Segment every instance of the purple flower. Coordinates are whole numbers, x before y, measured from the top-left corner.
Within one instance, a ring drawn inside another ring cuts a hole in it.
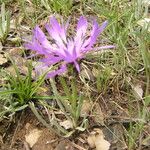
[[[52,45],[48,39],[41,29],[37,26],[34,28],[33,33],[32,41],[26,43],[25,46],[28,49],[35,51],[36,53],[34,56],[39,54],[44,56],[44,58],[40,60],[43,63],[35,69],[39,72],[41,72],[41,70],[45,70],[54,65],[60,63],[60,65],[59,69],[53,71],[49,73],[48,72],[48,77],[52,77],[56,75],[59,75],[65,72],[67,69],[66,65],[69,63],[73,63],[79,73],[80,69],[78,61],[79,60],[85,57],[87,53],[93,50],[95,50],[93,47],[99,34],[104,30],[107,25],[107,21],[105,21],[100,27],[98,24],[95,19],[93,22],[92,27],[90,34],[91,35],[87,35],[87,31],[88,25],[87,21],[85,17],[81,16],[78,22],[76,31],[76,35],[72,38],[68,38],[67,35],[67,30],[69,23],[69,21],[64,25],[59,24],[55,17],[50,18],[50,22],[49,23],[45,25],[45,27],[49,35],[54,39],[54,43]],[[97,49],[104,49],[113,48],[115,47],[111,45],[109,46],[104,46],[96,48]]]

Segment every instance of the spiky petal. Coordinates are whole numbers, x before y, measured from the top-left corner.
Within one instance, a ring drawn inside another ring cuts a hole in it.
[[[60,65],[57,70],[53,70],[53,71],[48,73],[47,77],[53,77],[57,75],[61,75],[63,73],[67,70],[67,64],[70,63],[74,64],[74,65],[79,73],[80,71],[80,66],[78,62],[78,60],[79,60],[85,57],[87,53],[93,50],[97,50],[110,48],[114,48],[114,46],[113,45],[109,45],[103,46],[96,48],[93,47],[96,42],[97,37],[102,33],[106,26],[107,26],[108,22],[106,20],[100,27],[98,24],[95,19],[93,22],[91,31],[89,36],[85,33],[87,33],[88,23],[86,18],[82,16],[81,16],[77,24],[76,33],[74,37],[68,38],[67,35],[67,31],[69,23],[69,21],[68,21],[65,26],[64,24],[59,24],[55,17],[50,18],[49,24],[48,22],[45,26],[45,27],[50,36],[54,39],[54,43],[50,45],[50,41],[49,41],[46,36],[41,29],[37,26],[34,28],[33,33],[32,41],[27,42],[25,45],[26,48],[35,51],[37,55],[38,54],[39,54],[45,57],[39,61],[43,64],[40,66],[36,68],[37,72],[40,72],[40,70],[48,68],[52,65],[54,65],[60,63]]]

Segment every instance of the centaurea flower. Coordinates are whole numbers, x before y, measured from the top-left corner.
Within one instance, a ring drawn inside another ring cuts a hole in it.
[[[60,63],[60,65],[59,69],[53,71],[48,73],[47,77],[53,77],[57,75],[59,75],[63,73],[67,70],[67,66],[65,66],[69,63],[73,63],[77,71],[80,72],[80,67],[78,61],[86,56],[86,54],[93,50],[95,50],[93,47],[99,34],[104,30],[107,25],[107,21],[105,21],[100,27],[98,24],[95,19],[93,22],[92,27],[90,34],[91,35],[87,35],[87,31],[88,25],[87,20],[85,17],[81,16],[78,22],[75,35],[72,39],[67,36],[67,31],[69,23],[69,20],[65,25],[63,24],[59,24],[55,17],[50,18],[50,22],[45,25],[45,27],[49,35],[54,39],[54,43],[52,45],[50,42],[47,38],[46,36],[41,29],[37,26],[34,28],[33,33],[32,41],[28,41],[25,45],[26,48],[34,51],[37,53],[34,55],[43,55],[44,57],[39,60],[43,63],[35,69],[39,72],[43,69],[45,70],[51,66]],[[104,46],[96,48],[97,49],[103,49],[114,48],[114,46],[110,45],[106,45],[108,46]]]

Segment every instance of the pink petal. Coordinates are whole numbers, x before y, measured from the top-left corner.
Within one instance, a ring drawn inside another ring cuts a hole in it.
[[[87,21],[85,17],[81,16],[78,22],[77,27],[77,31],[75,39],[74,37],[75,42],[77,42],[82,41],[85,35],[88,25]]]
[[[46,37],[42,30],[37,26],[36,26],[33,32],[34,32],[34,35],[37,40],[41,43],[43,47],[47,49],[51,48],[51,44],[50,46],[49,42]]]
[[[78,63],[75,61],[74,60],[74,64],[78,72],[80,72],[80,68]]]
[[[86,32],[88,23],[87,22],[86,18],[82,16],[81,16],[78,22],[77,27],[77,37],[80,36],[84,36]]]
[[[65,30],[66,32],[65,27],[66,26],[62,25],[62,28],[56,19],[57,18],[53,17],[50,19],[50,24],[53,30],[66,42],[66,33]]]
[[[99,34],[101,34],[104,30],[108,24],[108,21],[107,20],[104,22],[103,23],[100,27],[99,30]]]
[[[85,41],[83,44],[82,48],[83,50],[82,51],[83,53],[89,51],[95,43],[97,38],[99,35],[105,28],[108,22],[106,21],[103,23],[101,27],[100,28],[98,24],[95,20],[93,23],[93,29],[92,29],[90,37],[86,40]]]
[[[61,68],[55,71],[53,71],[47,74],[47,78],[51,78],[57,76],[55,75],[60,75],[64,73],[64,71],[65,73],[67,69],[66,65],[62,65]]]

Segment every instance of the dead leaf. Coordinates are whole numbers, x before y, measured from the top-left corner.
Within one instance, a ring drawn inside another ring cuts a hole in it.
[[[88,137],[87,141],[89,145],[91,148],[95,148],[96,147],[95,142],[95,136],[96,135],[92,134]]]
[[[42,134],[42,131],[37,129],[34,129],[30,131],[29,134],[25,135],[26,142],[30,145],[31,148],[36,144],[39,138]]]
[[[100,136],[101,137],[97,137],[95,141],[96,149],[97,150],[109,150],[110,146],[110,143]]]
[[[66,120],[62,122],[60,122],[60,125],[64,127],[65,129],[69,129],[73,128],[73,125],[71,121],[67,120]]]
[[[1,55],[0,53],[0,65],[2,65],[7,62],[7,60],[2,53]]]
[[[80,114],[82,118],[83,117],[89,115],[89,114],[91,110],[92,104],[93,103],[88,100],[84,100],[83,103]]]
[[[150,0],[143,0],[142,3],[146,6],[150,5]]]
[[[132,80],[129,76],[127,79],[126,77],[126,80],[131,87],[133,91],[133,95],[134,93],[135,98],[140,99],[144,98],[143,97],[143,92],[144,94],[142,87],[142,85],[138,82],[137,82],[133,84],[131,81]],[[137,83],[139,84],[136,84]]]
[[[6,71],[11,74],[15,76],[16,76],[16,72],[13,66],[10,66],[6,68]]]
[[[93,116],[94,116],[93,119],[95,122],[101,124],[103,127],[104,123],[104,115],[99,104],[97,103],[96,102],[92,112]]]
[[[92,131],[87,140],[88,143],[91,148],[96,148],[96,150],[109,150],[110,146],[110,143],[106,140],[104,139],[104,135],[102,131],[103,130],[98,129],[94,129],[94,131]]]
[[[11,56],[21,56],[21,55],[23,52],[24,51],[20,48],[13,48],[9,50],[8,54]]]
[[[140,84],[136,84],[138,85],[133,86],[134,94],[137,99],[142,99],[143,97],[143,90],[141,85]]]
[[[140,20],[136,23],[142,27],[144,27],[146,30],[147,28],[150,33],[150,18],[145,18]]]

